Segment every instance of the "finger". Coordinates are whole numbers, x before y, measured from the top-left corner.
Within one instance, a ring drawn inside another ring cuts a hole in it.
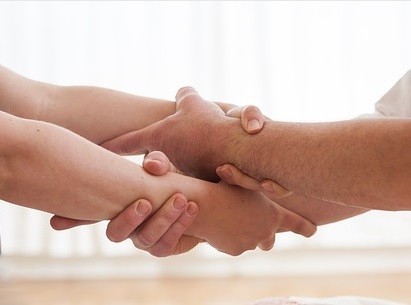
[[[292,194],[294,192],[292,191],[287,189],[275,182],[267,179],[261,182],[261,185],[265,194],[268,197],[273,200],[273,199],[277,199],[286,197]]]
[[[195,108],[198,112],[198,109],[204,106],[205,106],[205,102],[203,98],[199,95],[195,88],[188,86],[179,89],[176,95],[176,110],[177,112],[183,108],[183,107],[188,111],[194,110]],[[218,106],[212,103],[210,104],[214,106],[222,111]]]
[[[195,237],[186,235],[182,235],[176,245],[168,252],[159,252],[156,250],[148,249],[149,253],[157,257],[163,257],[185,253],[191,250],[201,242],[203,242],[203,241]]]
[[[205,101],[198,93],[195,88],[187,86],[189,87],[184,87],[179,89],[176,95],[176,110],[179,111],[184,107],[187,111],[194,110],[198,111],[200,108],[206,111],[212,111],[220,115],[224,115],[225,113],[217,104],[210,102]]]
[[[143,166],[146,171],[153,175],[155,175],[159,176],[163,175],[172,169],[173,167],[170,161],[166,155],[162,152],[158,151],[153,151],[146,155],[143,162]]]
[[[117,216],[111,220],[107,226],[106,233],[107,238],[114,242],[120,242],[126,240],[131,233],[148,217],[152,209],[151,203],[147,200],[143,199],[140,199],[130,205],[126,208]]]
[[[187,205],[187,201],[184,195],[178,193],[169,198],[160,209],[153,215],[139,228],[133,233],[130,237],[137,248],[144,250],[153,246],[172,226],[179,217],[183,214],[186,209]]]
[[[261,112],[258,107],[250,105],[249,106],[239,107],[234,108],[227,112],[227,116],[241,119],[241,124],[243,128],[247,133],[252,134],[258,133],[263,128],[264,124],[265,118]]]
[[[308,237],[312,236],[316,232],[317,228],[316,225],[299,215],[289,210],[282,208],[283,212],[283,219],[282,224],[280,227],[283,229]]]
[[[143,154],[147,153],[150,149],[150,138],[152,125],[143,129],[135,131],[130,132],[105,142],[99,145],[106,149],[117,154],[123,155],[138,154]]]
[[[239,107],[233,104],[224,103],[220,102],[215,102],[215,104],[219,106],[224,112],[225,113],[226,113],[232,109]]]
[[[148,171],[151,174],[159,176],[163,175],[168,172],[172,172],[176,173],[183,174],[182,172],[173,165],[169,159],[163,152],[157,151],[153,151],[146,155],[144,159],[143,164],[144,169]]]
[[[263,191],[259,181],[256,180],[240,171],[238,168],[231,164],[226,164],[221,166],[217,167],[216,171],[218,176],[226,183],[232,185],[236,185],[246,189],[257,191]]]
[[[269,251],[270,250],[274,247],[275,239],[275,232],[272,236],[264,240],[258,244],[258,246],[261,250],[265,251]]]
[[[94,221],[80,220],[72,219],[55,215],[50,219],[50,223],[51,227],[55,230],[64,230],[73,228],[79,226],[93,224],[97,222],[98,221]]]
[[[184,101],[187,97],[193,97],[202,101],[203,100],[196,90],[196,89],[190,86],[186,86],[179,89],[176,95],[177,109],[179,108],[179,104]]]
[[[197,204],[193,202],[189,202],[186,210],[170,227],[164,234],[148,251],[153,255],[159,257],[163,257],[171,255],[180,254],[186,252],[190,250],[199,243],[198,239],[194,237],[184,236],[184,234],[188,228],[193,222],[198,213],[198,208]]]
[[[172,254],[172,255],[176,255],[180,254],[185,253],[191,250],[200,243],[205,242],[205,241],[192,236],[185,235],[180,238],[180,239]]]

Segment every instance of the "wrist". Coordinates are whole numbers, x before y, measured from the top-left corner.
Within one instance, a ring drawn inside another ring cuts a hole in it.
[[[196,203],[198,207],[198,213],[194,221],[187,230],[184,234],[190,235],[203,240],[207,240],[212,236],[211,232],[215,224],[214,218],[219,214],[218,206],[221,204],[221,199],[226,195],[221,193],[221,189],[219,184],[212,183],[198,179],[194,179],[194,184],[192,190],[194,190],[191,197],[188,193],[187,195],[187,199]]]
[[[240,120],[232,118],[226,118],[218,124],[215,132],[216,136],[213,139],[212,147],[214,147],[210,154],[212,159],[211,163],[215,169],[219,166],[226,164],[232,164],[238,167],[241,165],[237,160],[239,155],[244,155],[241,151],[245,149],[245,145],[240,145],[242,141],[246,141],[247,137],[252,137],[252,135],[248,135],[242,128]]]

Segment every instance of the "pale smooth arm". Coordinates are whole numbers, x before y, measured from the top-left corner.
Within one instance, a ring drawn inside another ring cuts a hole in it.
[[[88,86],[59,86],[32,80],[24,77],[10,70],[0,66],[0,109],[11,114],[25,118],[49,122],[66,128],[98,144],[127,132],[140,129],[166,117],[175,112],[175,103],[165,100],[138,96],[104,88]]]

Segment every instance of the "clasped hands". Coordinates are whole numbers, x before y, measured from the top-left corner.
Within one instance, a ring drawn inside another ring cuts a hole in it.
[[[233,255],[237,255],[257,247],[267,251],[273,247],[276,232],[291,231],[308,237],[315,233],[316,226],[301,216],[274,203],[276,198],[287,196],[290,192],[274,182],[269,180],[258,181],[244,174],[233,165],[224,163],[225,146],[225,121],[238,120],[239,132],[246,132],[251,135],[259,132],[263,127],[265,118],[255,106],[237,107],[227,104],[217,104],[203,100],[193,88],[186,87],[179,90],[176,96],[176,113],[148,127],[123,135],[102,144],[106,149],[122,155],[147,153],[142,166],[148,173],[159,176],[166,175],[168,170],[210,181],[217,182],[224,188],[232,189],[243,194],[245,199],[242,205],[229,203],[205,217],[201,217],[201,208],[182,193],[173,194],[157,211],[152,211],[152,204],[143,198],[132,203],[117,216],[110,221],[107,227],[107,237],[114,242],[120,242],[130,238],[136,247],[160,257],[187,252],[204,240],[220,251]],[[51,220],[52,227],[59,230],[71,228],[80,225],[94,223],[81,220],[70,219],[54,215]],[[210,228],[205,235],[197,234],[195,223],[205,222]]]

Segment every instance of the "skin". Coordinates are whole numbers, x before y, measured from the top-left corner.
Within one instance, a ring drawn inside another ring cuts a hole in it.
[[[149,225],[144,224],[138,227],[126,226],[133,221],[125,221],[125,215],[122,213],[111,221],[111,227],[107,229],[107,234],[117,234],[121,229],[121,234],[117,235],[117,242],[126,240],[127,238],[131,239],[136,247],[143,250],[148,250],[152,255],[161,256],[184,253],[190,250],[200,243],[202,239],[196,239],[188,234],[190,224],[184,221],[184,215],[175,221],[171,219],[162,223],[162,227],[158,225],[159,214],[152,216],[149,221]],[[287,196],[278,197],[278,192],[268,192],[264,190],[259,182],[247,176],[231,165],[224,165],[220,172],[226,172],[228,166],[233,174],[227,179],[227,183],[256,191],[262,191],[268,198],[282,206],[292,210],[305,217],[317,225],[322,225],[343,220],[366,212],[366,209],[337,204],[331,202],[327,202],[311,197],[303,197],[295,195],[289,192]],[[146,155],[143,166],[155,175],[162,175],[169,171],[177,171],[164,153],[156,151]],[[173,230],[167,234],[168,244],[161,241],[157,242],[153,241],[148,243],[145,234],[149,232],[158,238],[163,235],[166,228],[175,226],[176,222],[178,225],[178,230]],[[275,239],[265,241],[260,247],[267,250],[272,249]],[[152,168],[155,163],[157,168]],[[276,184],[271,181],[270,184]]]
[[[368,209],[349,206],[344,204],[338,204],[317,198],[296,194],[277,183],[271,180],[266,179],[259,181],[245,174],[232,164],[227,164],[217,167],[216,171],[219,177],[228,184],[240,186],[251,190],[264,192],[266,196],[283,206],[297,212],[318,225],[339,221],[366,212]],[[396,106],[392,109],[386,105],[391,105],[406,97],[407,92],[400,89],[411,82],[411,72],[408,72],[376,105],[376,110],[380,117],[400,117],[403,115],[397,113]],[[165,155],[159,152],[150,153],[145,159],[144,164],[147,170],[154,174],[160,175],[170,170],[176,170]],[[228,112],[234,117],[241,117],[252,114],[254,121],[259,123],[260,128],[266,120],[257,109],[249,110],[236,108]],[[130,227],[128,231],[124,230],[122,236],[118,235],[118,241],[123,240],[128,237],[132,239],[136,246],[140,246],[141,232]],[[177,245],[190,236],[184,235],[184,226],[180,226],[180,232],[175,232],[174,241],[173,245]],[[112,220],[112,229],[124,227],[124,220],[120,214],[119,216]],[[170,250],[170,245],[161,244],[151,253],[155,255],[160,252],[166,253]],[[246,126],[253,121],[249,119]],[[154,222],[156,215],[150,219]],[[192,249],[189,245],[185,250]],[[244,129],[244,120],[242,120],[242,125]],[[147,167],[151,164],[155,164],[155,166]],[[385,98],[389,103],[383,102]],[[195,247],[195,242],[190,246]],[[403,108],[403,112],[409,110]],[[111,234],[110,229],[106,233]],[[255,132],[261,130],[257,128]],[[154,226],[153,231],[157,231]]]
[[[368,209],[399,210],[409,210],[411,206],[411,156],[407,153],[411,148],[411,120],[405,118],[367,119],[325,123],[289,123],[267,120],[262,131],[255,135],[247,135],[242,129],[238,121],[226,117],[218,107],[205,101],[191,88],[183,88],[178,95],[177,113],[140,131],[135,131],[103,144],[103,146],[117,153],[126,153],[158,150],[163,151],[177,167],[191,175],[214,181],[218,180],[216,168],[225,164],[232,164],[244,173],[260,182],[267,179],[275,181],[286,189],[290,189],[299,196],[317,198],[327,202],[333,202]],[[211,144],[204,147],[205,135],[214,135],[206,140]]]
[[[297,195],[281,186],[273,181],[267,180],[260,182],[244,174],[234,166],[230,164],[226,164],[217,168],[217,172],[221,179],[228,184],[235,185],[252,190],[262,192],[269,198],[280,205],[301,215],[318,225],[322,225],[346,219],[366,212],[367,209],[338,204],[311,197]],[[117,242],[130,238],[138,249],[147,249],[147,244],[151,245],[149,252],[156,256],[161,256],[182,253],[190,250],[198,244],[202,240],[196,240],[185,233],[189,225],[185,220],[185,214],[180,217],[182,221],[177,220],[179,230],[173,230],[174,235],[168,234],[169,243],[158,242],[157,244],[151,243],[147,243],[144,237],[147,228],[152,235],[158,238],[164,234],[164,224],[160,228],[157,224],[157,218],[161,218],[160,214],[153,216],[150,220],[150,226],[143,225],[136,229],[132,225],[126,229],[122,230],[122,234],[117,235]],[[162,175],[169,171],[179,172],[177,168],[171,163],[164,153],[156,151],[149,154],[145,157],[143,165],[146,170],[152,174],[157,175]],[[263,126],[265,119],[259,110],[255,107],[246,107],[242,109],[237,108],[230,111],[227,115],[241,118],[242,122],[254,120],[259,122],[258,126]],[[123,215],[120,215],[111,221],[112,226],[107,231],[108,236],[111,234],[115,234],[127,225],[131,221],[125,221]],[[174,219],[168,223],[169,228],[175,225]],[[273,245],[274,240],[272,244],[265,244],[269,250]],[[259,132],[261,128],[253,132]],[[180,252],[176,253],[176,247]],[[245,116],[248,120],[243,120]]]
[[[158,120],[156,113],[169,104],[163,101],[153,104],[153,100],[132,96],[101,88],[79,87],[60,87],[29,80],[2,68],[0,105],[0,128],[2,143],[0,150],[0,198],[16,204],[41,210],[77,220],[96,221],[113,218],[127,207],[134,204],[136,213],[148,202],[152,204],[151,209],[139,211],[148,215],[157,210],[169,198],[176,209],[197,207],[191,203],[198,203],[198,216],[190,227],[189,234],[200,240],[205,240],[221,251],[236,255],[272,240],[278,230],[290,230],[309,236],[315,232],[315,226],[300,216],[274,204],[262,194],[230,186],[223,183],[216,184],[172,173],[157,177],[150,175],[139,166],[95,144],[138,127],[134,122],[141,111],[129,116],[126,110],[116,110],[119,106],[152,109],[153,113],[144,124],[149,124],[153,120]],[[263,219],[256,227],[252,219]],[[127,121],[116,125],[119,117]],[[254,210],[254,204],[259,204],[262,209]],[[114,127],[109,133],[103,126]],[[97,102],[91,105],[85,101]],[[97,113],[94,109],[105,110]],[[230,221],[224,220],[230,215]],[[242,226],[237,228],[240,221]]]
[[[261,194],[222,184],[216,184],[172,173],[159,177],[149,175],[139,166],[108,151],[63,128],[48,123],[23,119],[2,112],[1,120],[2,139],[7,140],[8,145],[3,145],[1,153],[3,164],[2,170],[3,176],[0,193],[1,198],[9,202],[76,219],[97,220],[111,219],[117,215],[132,202],[144,197],[153,204],[153,212],[160,207],[154,203],[165,201],[174,194],[182,192],[191,200],[198,203],[199,211],[196,220],[190,228],[189,234],[202,240],[206,240],[213,246],[221,251],[234,255],[240,254],[246,250],[254,249],[258,244],[267,239],[271,239],[279,229],[299,231],[311,236],[315,227],[310,224],[306,225],[303,218],[278,206],[274,205]],[[261,205],[259,210],[254,208],[255,203]],[[261,219],[256,226],[253,219]],[[243,223],[241,228],[236,228],[239,222]],[[230,215],[230,221],[222,221]]]

